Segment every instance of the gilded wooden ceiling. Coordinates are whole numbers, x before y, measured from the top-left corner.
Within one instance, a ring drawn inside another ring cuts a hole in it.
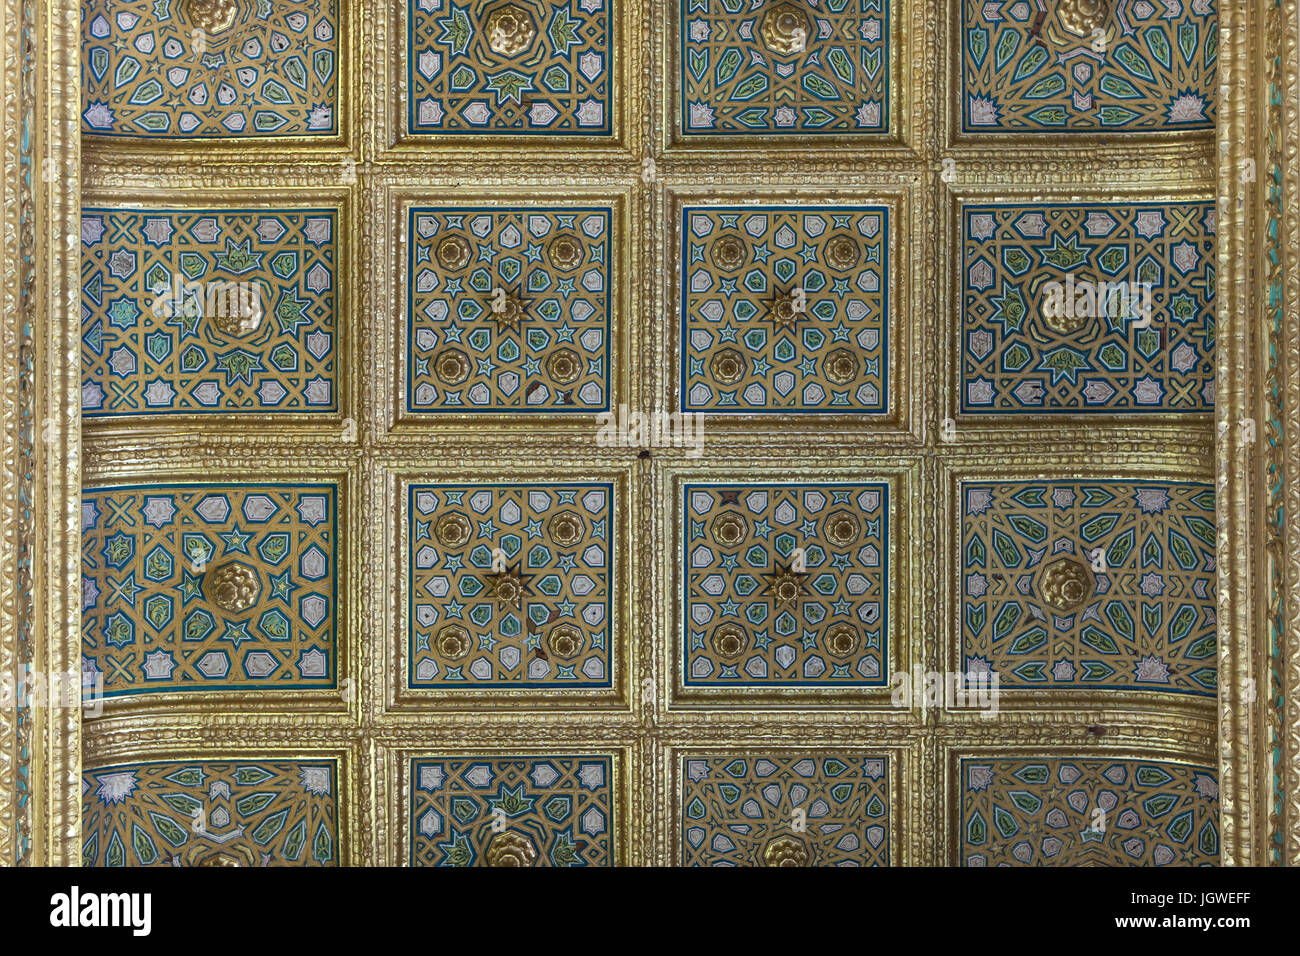
[[[1208,0],[465,0],[84,0],[80,20],[81,673],[97,704],[82,720],[81,859],[90,865],[1159,865],[1220,863],[1220,548],[1214,483],[1218,256],[1219,4]]]

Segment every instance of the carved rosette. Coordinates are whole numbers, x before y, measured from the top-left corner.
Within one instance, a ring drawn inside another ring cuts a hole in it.
[[[806,48],[810,35],[810,21],[804,10],[794,3],[784,2],[771,5],[764,16],[760,28],[760,32],[764,45],[774,53],[785,55],[803,52]]]
[[[715,354],[710,361],[710,372],[717,381],[724,385],[730,385],[739,382],[744,376],[746,369],[746,365],[744,357],[737,349],[725,348]]]
[[[733,511],[726,511],[719,515],[713,522],[711,527],[713,536],[723,547],[734,547],[743,541],[748,533],[749,528],[747,520],[740,513]]]
[[[451,513],[440,518],[435,527],[434,532],[440,543],[447,547],[453,548],[462,546],[468,541],[472,531],[472,527],[467,517],[459,513]]]
[[[217,308],[212,317],[213,322],[221,332],[232,337],[243,338],[251,335],[259,329],[265,316],[261,287],[257,284],[245,285],[240,284],[229,290],[229,294],[221,297]]]
[[[721,270],[727,272],[733,272],[742,268],[745,264],[747,253],[747,245],[736,235],[725,235],[716,241],[711,247],[710,254],[715,265]]]
[[[575,350],[568,348],[560,348],[551,353],[547,360],[547,369],[550,376],[557,383],[562,385],[571,384],[581,377],[583,369],[583,363],[581,357]]]
[[[560,235],[551,242],[548,248],[548,257],[551,263],[557,270],[568,272],[578,269],[583,263],[585,256],[583,246],[576,237],[569,235]]]
[[[1109,14],[1109,0],[1057,0],[1057,13],[1058,19],[1064,28],[1077,36],[1088,37],[1092,35],[1094,30],[1103,27]]]
[[[563,660],[570,660],[578,656],[584,644],[582,632],[573,625],[561,624],[553,628],[547,639],[547,646],[551,654]]]
[[[829,353],[824,362],[825,375],[834,383],[842,385],[850,383],[858,377],[861,366],[858,357],[851,350],[843,348],[836,348]]]
[[[506,57],[515,57],[525,52],[532,44],[536,37],[536,27],[531,16],[527,10],[513,3],[501,7],[492,12],[488,17],[485,30],[489,47],[493,52]]]
[[[221,609],[231,613],[239,613],[247,610],[255,604],[260,594],[260,581],[256,572],[249,566],[240,562],[232,561],[216,569],[212,574],[210,583],[212,600]]]
[[[439,380],[449,385],[455,385],[464,382],[469,376],[471,369],[469,360],[465,353],[456,349],[449,349],[436,356],[434,363],[434,370]]]
[[[1091,572],[1087,566],[1073,557],[1059,557],[1048,562],[1041,573],[1038,582],[1040,597],[1049,608],[1058,613],[1067,613],[1078,608],[1095,592],[1095,582]]]
[[[183,16],[194,27],[210,33],[216,33],[229,29],[237,19],[239,12],[239,0],[183,0]]]
[[[538,852],[531,838],[516,830],[506,830],[492,837],[485,854],[486,863],[492,867],[530,867],[536,864]]]
[[[574,511],[566,509],[557,513],[548,520],[548,532],[553,542],[562,547],[572,547],[581,541],[586,531],[585,523],[582,517]]]
[[[763,852],[764,865],[772,867],[803,867],[808,865],[809,859],[807,848],[803,841],[794,836],[784,835],[775,838],[768,842]]]
[[[861,245],[851,236],[842,234],[834,237],[828,242],[825,248],[825,258],[828,265],[838,271],[849,271],[858,265],[861,257]]]
[[[435,255],[440,266],[444,269],[451,271],[457,271],[469,264],[472,255],[472,251],[468,241],[461,236],[453,235],[445,238],[437,245]]]
[[[436,643],[438,653],[447,660],[458,660],[468,655],[472,649],[471,637],[466,629],[458,625],[447,625],[440,630],[437,636]]]
[[[714,630],[711,639],[712,647],[720,659],[731,661],[738,660],[749,647],[749,637],[747,632],[738,625],[728,623],[721,625]]]

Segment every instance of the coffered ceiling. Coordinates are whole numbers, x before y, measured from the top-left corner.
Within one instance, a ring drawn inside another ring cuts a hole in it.
[[[1215,476],[1218,4],[1135,0],[403,0],[85,0],[81,20],[82,671],[102,702],[83,722],[82,859],[89,864],[718,865],[1152,865],[1220,862],[1219,668]]]

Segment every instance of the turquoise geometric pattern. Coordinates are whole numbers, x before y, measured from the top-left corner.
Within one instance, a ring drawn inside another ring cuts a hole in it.
[[[82,213],[82,409],[85,417],[164,414],[328,412],[336,410],[337,353],[336,333],[337,211],[326,209],[195,210],[85,208]]]
[[[410,486],[410,688],[460,691],[492,688],[611,687],[613,529],[618,528],[612,483]]]
[[[886,866],[890,863],[889,760],[884,756],[829,755],[809,752],[794,755],[736,756],[687,756],[682,759],[682,866]]]
[[[410,212],[411,229],[407,409],[415,413],[598,412],[608,409],[611,353],[611,209],[575,207],[508,209],[506,208],[413,208]]]
[[[1028,758],[964,758],[959,761],[961,804],[961,865],[971,867],[1008,866],[1100,866],[1129,867],[1218,865],[1219,856],[1217,771],[1161,759],[1032,757]]]
[[[106,698],[169,691],[263,690],[335,686],[336,672],[337,566],[336,485],[155,484],[86,489],[82,501],[83,680],[93,684],[101,675]]]
[[[1002,688],[1144,690],[1214,697],[1217,692],[1215,501],[1213,487],[1205,482],[1103,481],[962,482],[961,657],[965,672],[997,672]]]
[[[888,486],[882,483],[685,485],[682,566],[685,570],[683,612],[685,683],[686,687],[879,686],[886,681],[888,549]]]
[[[1117,0],[1113,3],[1066,0],[1046,4],[1044,0],[961,0],[961,111],[963,132],[1084,133],[1213,130],[1216,115],[1218,23],[1214,0],[1165,3],[1155,0]]]
[[[608,756],[556,756],[432,757],[411,761],[410,862],[412,866],[446,866],[559,867],[610,866],[614,864],[613,760]]]
[[[419,134],[556,135],[608,137],[611,133],[613,65],[612,23],[615,0],[495,0],[408,0],[409,34],[406,60],[409,95],[409,132]]]
[[[1214,404],[1214,313],[1216,208],[1209,202],[1163,202],[1159,203],[1009,204],[964,206],[961,211],[963,246],[961,298],[961,412],[987,414],[1211,412]]]
[[[83,774],[82,866],[339,866],[338,766],[335,760],[275,760],[212,760],[132,763],[99,768]]]
[[[888,282],[888,208],[876,206],[686,206],[682,212],[681,410],[742,413],[880,413],[886,409]]]
[[[338,12],[335,0],[318,0],[308,3],[279,3],[268,0],[86,0],[82,4],[82,131],[88,134],[159,139],[216,139],[276,136],[310,137],[337,133],[338,88]]]
[[[763,3],[758,0],[677,0],[681,13],[678,28],[683,133],[687,135],[795,135],[880,133],[889,127],[889,0],[793,0]]]

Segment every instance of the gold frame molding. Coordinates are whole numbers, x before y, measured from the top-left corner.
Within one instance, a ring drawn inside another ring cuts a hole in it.
[[[1216,137],[966,137],[951,125],[956,59],[947,46],[958,0],[897,0],[890,131],[857,150],[740,148],[677,138],[671,63],[672,19],[662,0],[615,0],[622,14],[612,138],[591,147],[550,140],[526,155],[508,141],[401,136],[403,15],[397,2],[339,0],[344,16],[338,138],[204,146],[81,141],[79,5],[70,0],[4,0],[0,108],[4,117],[4,290],[0,300],[0,403],[5,455],[0,477],[0,673],[80,670],[80,486],[120,479],[220,474],[330,475],[350,502],[340,676],[355,679],[356,698],[241,702],[217,695],[110,703],[102,718],[83,721],[77,709],[27,708],[0,712],[0,862],[59,866],[80,862],[81,765],[181,754],[190,759],[252,754],[340,758],[343,861],[358,864],[402,862],[404,760],[415,754],[535,752],[549,746],[619,755],[620,862],[662,865],[676,860],[676,761],[683,750],[882,748],[898,754],[895,862],[952,863],[953,758],[962,753],[1047,751],[1164,756],[1219,764],[1223,864],[1300,864],[1300,159],[1300,28],[1296,0],[1226,0],[1220,5],[1219,122]],[[938,710],[894,712],[848,700],[801,711],[767,698],[728,708],[677,696],[672,581],[676,479],[752,472],[825,475],[853,469],[893,479],[919,562],[894,601],[893,634],[912,628],[914,667],[948,660],[950,530],[941,526],[954,475],[995,467],[992,443],[1005,455],[1097,463],[1098,473],[1212,477],[1218,494],[1218,707],[1111,699],[1076,708],[1009,706],[995,722]],[[573,426],[513,427],[495,444],[468,426],[397,422],[395,396],[401,203],[489,192],[502,203],[510,188],[612,200],[620,217],[624,394],[635,408],[668,409],[674,386],[660,377],[677,321],[665,295],[678,197],[760,194],[780,201],[849,189],[887,198],[902,208],[913,266],[895,276],[895,316],[915,347],[905,394],[894,379],[893,413],[881,431],[843,423],[811,436],[743,418],[711,429],[706,461],[668,450],[599,449]],[[952,273],[945,261],[960,201],[971,198],[1214,196],[1218,203],[1216,416],[1163,416],[1140,425],[1030,419],[1011,426],[952,413],[946,348],[955,336]],[[82,432],[80,413],[80,206],[87,199],[149,196],[208,202],[277,192],[291,204],[326,196],[344,211],[344,326],[354,336],[337,415],[235,424],[229,416],[194,416],[177,428],[97,422]],[[618,474],[637,544],[627,563],[619,694],[595,709],[564,698],[482,713],[445,705],[407,712],[391,681],[401,617],[391,604],[400,582],[386,579],[403,477],[443,477],[443,460],[465,473],[509,460],[518,472],[563,465],[580,474]],[[938,422],[957,418],[957,442],[940,442]]]
[[[256,423],[257,430],[282,435],[303,435],[320,444],[341,436],[346,422],[360,418],[361,388],[358,371],[362,357],[356,345],[361,339],[361,291],[354,279],[359,274],[353,260],[360,257],[362,248],[358,196],[344,185],[319,185],[296,181],[283,202],[268,201],[266,188],[186,188],[147,176],[105,175],[88,178],[81,205],[86,208],[122,206],[146,211],[161,208],[238,209],[243,210],[313,208],[328,209],[338,215],[338,273],[341,278],[338,300],[338,334],[341,355],[337,386],[337,410],[331,413],[311,412],[277,413]],[[236,427],[241,433],[248,427],[240,413],[227,411],[169,415],[165,423],[141,422],[138,417],[105,415],[83,422],[88,450],[136,441],[149,448],[157,444],[204,447],[221,441]],[[338,435],[324,435],[322,431],[335,431]],[[229,181],[223,175],[213,181]]]
[[[610,688],[595,690],[552,688],[541,690],[514,689],[446,691],[414,689],[407,685],[409,649],[409,514],[407,488],[414,484],[466,483],[477,480],[485,483],[608,482],[613,485],[614,514],[632,516],[643,508],[635,464],[625,460],[593,458],[554,458],[514,461],[503,456],[490,458],[492,477],[485,482],[482,467],[463,462],[432,471],[428,462],[408,453],[402,459],[380,460],[378,478],[384,498],[381,512],[387,516],[381,553],[393,554],[393,576],[383,586],[378,610],[383,616],[380,666],[384,668],[384,694],[376,715],[390,724],[417,725],[451,712],[466,720],[513,710],[549,711],[580,708],[584,716],[597,726],[611,718],[627,720],[631,716],[636,638],[636,613],[643,589],[641,556],[634,548],[614,553],[610,577],[611,597]]]

